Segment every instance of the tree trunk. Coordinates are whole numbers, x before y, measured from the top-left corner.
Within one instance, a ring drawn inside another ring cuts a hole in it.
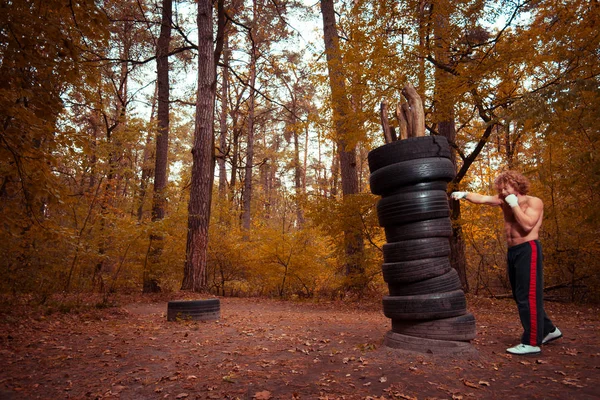
[[[454,109],[456,101],[451,84],[453,77],[450,73],[440,68],[436,68],[435,75],[435,120],[437,124],[439,134],[446,137],[451,144],[455,143],[456,136],[455,117]],[[436,59],[445,65],[450,64],[448,46],[451,41],[448,27],[450,23],[449,13],[452,5],[446,0],[436,8],[434,30],[434,48]],[[461,226],[455,223],[452,237],[450,238],[451,252],[450,260],[452,267],[458,272],[464,292],[469,292],[469,287],[466,270],[465,248]],[[455,200],[450,200],[451,210],[451,218],[455,222],[460,220],[460,203]],[[452,146],[452,160],[456,168],[457,154]]]
[[[227,122],[228,100],[229,58],[228,39],[224,37],[224,49],[222,75],[221,96],[220,124],[219,151],[217,160],[219,171],[219,183],[218,187],[219,201],[226,201],[227,191],[226,164],[225,160],[227,152]]]
[[[158,88],[157,121],[158,129],[156,141],[155,163],[154,190],[152,214],[152,221],[162,220],[165,215],[165,200],[164,191],[167,185],[168,146],[170,97],[169,93],[170,89],[169,80],[169,64],[168,55],[171,36],[172,4],[172,0],[163,0],[163,5],[161,26],[161,30],[157,45],[157,84]]]
[[[247,145],[244,184],[242,204],[242,229],[247,232],[250,230],[251,222],[252,183],[253,162],[254,154],[254,121],[255,99],[256,67],[257,50],[251,29],[248,35],[251,42],[250,66],[250,77],[249,82],[250,92],[248,102]]]
[[[238,202],[236,205],[236,192],[237,180],[239,165],[239,138],[241,133],[239,128],[235,128],[237,123],[235,117],[232,123],[234,127],[233,131],[232,146],[232,155],[231,160],[232,160],[230,184],[230,206],[232,212],[240,207]]]
[[[208,0],[199,0],[197,20],[198,32],[198,85],[194,139],[192,154],[193,159],[191,180],[190,197],[188,207],[188,227],[186,249],[186,257],[182,290],[204,291],[207,283],[206,272],[209,225],[214,163],[214,149],[213,120],[216,85],[216,72],[214,60],[215,54],[213,48],[213,27],[212,2]]]
[[[154,171],[152,164],[155,163],[155,149],[153,145],[152,136],[150,131],[147,136],[142,158],[142,174],[140,182],[138,205],[137,214],[138,221],[142,222],[143,216],[144,206],[149,178],[153,175]],[[158,93],[158,84],[156,84],[154,95],[152,101],[150,117],[150,126],[155,119],[155,110]]]
[[[349,200],[353,194],[359,193],[356,156],[356,145],[350,137],[350,127],[348,121],[351,109],[348,97],[343,74],[343,67],[339,45],[339,39],[336,24],[333,0],[321,0],[321,10],[323,21],[325,47],[333,107],[333,115],[335,126],[342,184],[342,192],[345,200]],[[363,256],[364,244],[361,231],[355,228],[361,224],[348,223],[344,234],[345,256],[345,271],[348,278],[348,289],[362,289],[364,282],[364,275]]]
[[[152,218],[153,223],[164,219],[166,206],[165,190],[167,185],[168,148],[170,99],[169,66],[168,56],[171,37],[172,0],[163,0],[163,4],[160,35],[157,44],[157,93],[158,97],[157,112],[157,122],[158,128],[156,140]],[[143,293],[160,291],[157,279],[154,275],[157,266],[160,262],[163,244],[163,238],[161,233],[153,231],[150,236],[149,265],[144,269],[143,284]]]
[[[427,24],[427,20],[426,15],[428,8],[430,0],[419,0],[419,8],[418,12],[419,18],[418,20],[419,24],[418,30],[419,38],[419,54],[426,54],[426,44]],[[425,57],[419,57],[418,80],[418,84],[420,88],[425,88],[426,78],[425,61]]]
[[[302,182],[303,171],[302,164],[300,160],[300,146],[299,142],[300,136],[298,132],[294,128],[293,132],[294,152],[294,177],[295,193],[296,197],[295,202],[296,212],[297,226],[301,228],[304,224],[304,214],[301,205],[301,199],[304,195],[304,188]],[[296,117],[292,117],[295,119],[291,126],[296,126]]]

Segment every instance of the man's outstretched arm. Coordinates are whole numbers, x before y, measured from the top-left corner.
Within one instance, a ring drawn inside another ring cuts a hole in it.
[[[502,205],[503,201],[497,196],[482,195],[477,193],[463,192],[452,192],[451,197],[456,200],[465,199],[472,203],[477,204],[491,205],[498,206]]]

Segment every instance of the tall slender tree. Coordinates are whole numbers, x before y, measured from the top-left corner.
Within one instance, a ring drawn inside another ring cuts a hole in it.
[[[192,151],[193,162],[192,167],[190,194],[188,206],[188,228],[186,246],[186,256],[182,289],[199,292],[205,290],[207,281],[206,273],[208,241],[209,237],[208,233],[211,211],[212,188],[214,176],[214,114],[216,90],[216,65],[222,51],[225,25],[223,0],[219,0],[217,6],[217,36],[216,45],[213,44],[213,9],[211,0],[199,0],[197,17],[198,37],[198,82],[194,136]]]
[[[170,118],[169,47],[170,49],[172,18],[172,0],[163,0],[162,7],[161,28],[156,50],[157,70],[157,123],[158,127],[156,137],[152,217],[153,222],[161,221],[165,217],[166,207],[166,191],[168,180],[167,176]],[[153,276],[153,272],[159,263],[163,245],[163,236],[156,230],[150,234],[150,250],[149,265],[144,269],[143,282],[144,293],[160,291],[157,279]]]
[[[434,107],[433,120],[437,127],[437,133],[447,138],[450,143],[456,143],[456,125],[455,118],[456,92],[451,85],[456,78],[444,68],[436,68],[434,74],[435,84]],[[447,66],[452,65],[450,59],[450,45],[456,39],[451,37],[450,20],[451,11],[453,6],[449,0],[439,0],[434,3],[424,4],[422,1],[419,5],[419,16],[422,17],[419,28],[419,38],[422,42],[422,33],[426,24],[424,20],[425,10],[432,14],[433,24],[433,49],[435,59],[440,63]],[[458,273],[464,290],[469,290],[466,272],[465,251],[461,225],[453,224],[453,236],[450,239],[451,249],[451,263]],[[460,203],[456,201],[450,201],[453,220],[458,220],[460,216]],[[456,149],[452,149],[453,156],[452,160],[456,167],[457,160]]]
[[[351,107],[346,88],[343,71],[344,67],[340,49],[338,32],[337,30],[333,0],[321,0],[320,4],[323,21],[324,40],[333,109],[333,117],[336,136],[336,142],[339,160],[343,197],[347,200],[359,192],[356,153],[356,143],[351,134],[350,119]],[[362,263],[364,244],[363,238],[360,230],[348,224],[344,233],[345,249],[345,268],[349,281],[350,286],[360,286],[364,277],[364,267]]]
[[[219,119],[219,143],[217,159],[219,174],[219,179],[218,192],[220,201],[225,201],[227,196],[226,158],[228,153],[227,138],[227,124],[228,104],[229,70],[230,49],[228,47],[229,39],[228,41],[227,35],[224,39],[223,62],[222,73],[220,99],[220,105],[221,107]]]
[[[251,218],[252,190],[253,192],[252,178],[254,158],[254,140],[255,118],[255,111],[256,93],[255,89],[256,83],[256,74],[258,51],[255,32],[256,20],[256,0],[253,3],[253,16],[252,25],[248,31],[248,37],[250,44],[250,50],[249,79],[248,83],[250,90],[248,101],[247,132],[245,171],[244,185],[242,203],[242,228],[246,231],[250,231]]]

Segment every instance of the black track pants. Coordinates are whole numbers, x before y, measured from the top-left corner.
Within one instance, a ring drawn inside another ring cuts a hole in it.
[[[546,335],[556,329],[544,311],[543,300],[543,258],[541,245],[537,239],[508,248],[508,273],[513,295],[517,305],[520,318],[524,331],[521,342],[533,346],[539,346]]]

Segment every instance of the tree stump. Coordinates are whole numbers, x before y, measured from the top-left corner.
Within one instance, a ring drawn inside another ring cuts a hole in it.
[[[411,137],[418,137],[425,136],[425,126],[424,111],[422,101],[419,95],[413,85],[409,83],[403,88],[401,93],[406,99],[408,103],[399,103],[396,107],[395,114],[398,124],[398,130],[400,134],[400,141]],[[384,137],[386,143],[390,143],[398,139],[397,138],[395,127],[390,124],[388,116],[388,104],[385,99],[380,106],[380,114]]]

